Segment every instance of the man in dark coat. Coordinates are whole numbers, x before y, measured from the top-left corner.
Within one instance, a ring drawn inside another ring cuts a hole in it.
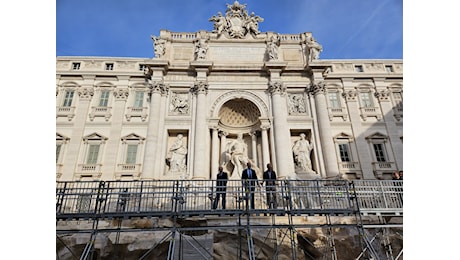
[[[265,184],[266,192],[267,204],[269,208],[277,208],[276,197],[276,180],[277,178],[276,173],[273,169],[270,163],[267,164],[267,169],[263,174],[263,179]]]
[[[226,209],[226,188],[228,177],[228,176],[227,172],[224,172],[222,166],[219,166],[217,175],[216,188],[216,197],[213,204],[212,209],[216,209],[219,202],[220,197],[222,197],[222,209]]]
[[[258,180],[256,173],[251,167],[251,162],[247,162],[247,167],[242,173],[242,177],[243,185],[246,197],[246,203],[248,203],[248,200],[250,196],[251,209],[255,209],[255,200],[254,196],[255,186],[256,184],[259,185],[257,180]]]

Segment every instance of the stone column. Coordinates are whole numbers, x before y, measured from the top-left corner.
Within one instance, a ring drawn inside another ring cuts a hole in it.
[[[212,127],[212,150],[211,169],[211,174],[218,171],[217,170],[219,165],[219,143],[218,130],[217,126],[213,126],[215,127]]]
[[[266,167],[267,164],[270,163],[269,146],[267,129],[269,129],[269,126],[261,126],[262,147],[262,151],[263,167]]]
[[[287,115],[288,115],[286,107],[286,89],[280,81],[271,81],[269,87],[269,91],[272,95],[273,111],[273,121],[274,119],[273,127],[275,142],[275,148],[277,151],[277,157],[276,159],[277,163],[277,167],[278,177],[282,179],[286,179],[295,178],[294,167],[292,155],[290,148],[290,132],[287,126]]]
[[[253,131],[248,134],[251,136],[252,158],[253,164],[257,166],[258,165],[257,161],[257,132],[255,131]]]
[[[197,81],[194,86],[192,90],[196,96],[195,126],[194,133],[194,164],[193,179],[209,179],[209,159],[207,153],[206,141],[208,133],[208,128],[206,120],[206,102],[205,98],[207,94],[208,88],[207,82],[203,81]]]
[[[194,116],[195,122],[193,132],[194,139],[193,140],[193,172],[191,172],[192,179],[210,179],[210,163],[208,142],[209,132],[209,127],[206,118],[207,109],[206,104],[206,97],[208,90],[207,76],[212,67],[213,63],[205,60],[198,61],[194,61],[190,62],[190,66],[196,71],[196,80],[191,90],[196,95]]]
[[[310,87],[310,91],[313,95],[315,99],[317,118],[321,143],[323,149],[324,161],[326,173],[326,177],[336,177],[339,173],[338,166],[336,156],[335,148],[332,136],[330,122],[329,118],[325,93],[325,87],[323,82],[319,82],[317,83],[312,83]]]
[[[160,173],[155,171],[155,159],[156,153],[159,149],[158,144],[159,143],[158,128],[159,124],[158,124],[160,116],[160,109],[158,109],[161,102],[161,93],[167,90],[165,85],[161,82],[154,82],[149,86],[151,95],[150,102],[150,110],[149,108],[150,115],[148,119],[148,127],[146,139],[144,160],[143,163],[143,179],[156,179],[156,180],[160,178]]]
[[[163,163],[156,160],[157,153],[159,149],[159,136],[158,134],[159,130],[160,110],[162,93],[166,93],[168,91],[168,87],[163,82],[163,77],[168,67],[168,61],[154,60],[145,63],[150,68],[145,71],[146,83],[150,89],[150,98],[148,122],[147,134],[146,138],[144,158],[143,162],[142,179],[150,180],[155,179],[160,179],[161,173],[155,170],[155,164]]]
[[[226,137],[228,134],[228,133],[224,131],[220,131],[219,135],[220,135],[221,140],[220,159],[220,165],[224,165],[226,162],[226,143],[227,145]]]

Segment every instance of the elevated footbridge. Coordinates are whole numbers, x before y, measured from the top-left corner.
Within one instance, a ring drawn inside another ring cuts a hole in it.
[[[170,231],[168,255],[166,259],[175,259],[176,236],[189,233],[223,229],[234,230],[247,238],[247,245],[240,247],[240,254],[247,254],[248,259],[256,259],[257,246],[252,239],[253,232],[263,230],[275,230],[284,232],[292,247],[292,259],[298,259],[298,229],[323,227],[329,230],[330,247],[327,251],[330,259],[339,259],[335,250],[332,227],[354,227],[362,238],[361,254],[356,259],[368,257],[382,259],[374,248],[373,241],[377,238],[377,233],[370,234],[366,229],[377,229],[382,230],[394,227],[402,228],[402,223],[391,224],[387,221],[394,217],[403,218],[403,181],[381,180],[277,180],[274,199],[268,200],[266,188],[262,181],[250,183],[239,180],[228,180],[225,192],[225,208],[222,202],[222,193],[217,208],[213,208],[217,193],[216,180],[139,180],[137,181],[73,181],[56,183],[56,205],[57,237],[62,243],[61,235],[75,233],[90,233],[89,240],[79,259],[86,259],[94,255],[94,244],[98,233],[105,232],[166,231]],[[130,219],[168,219],[173,225],[142,228],[123,227],[120,222]],[[71,227],[64,223],[86,221],[92,225],[83,225],[79,228]],[[377,223],[369,223],[365,219],[373,216],[382,220]],[[99,225],[100,221],[117,221],[118,225]],[[300,221],[309,217],[323,220],[321,221]],[[201,224],[183,225],[184,220],[190,221]],[[351,219],[347,222],[336,221],[343,218]],[[254,195],[254,206],[249,202]],[[313,256],[304,250],[305,255]]]

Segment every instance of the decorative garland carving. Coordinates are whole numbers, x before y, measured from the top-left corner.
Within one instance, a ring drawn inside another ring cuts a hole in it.
[[[91,99],[94,94],[94,88],[92,87],[87,87],[85,88],[79,88],[78,90],[78,94],[81,99]]]
[[[118,100],[127,100],[127,99],[129,95],[129,90],[125,88],[122,88],[118,89],[118,88],[112,93],[114,93],[114,97]]]
[[[379,92],[375,92],[374,95],[379,101],[389,101],[390,99],[389,100],[390,91],[388,90],[382,90]]]
[[[342,95],[346,100],[347,101],[356,101],[357,93],[357,91],[355,90],[350,90],[348,91],[344,91],[342,94]]]

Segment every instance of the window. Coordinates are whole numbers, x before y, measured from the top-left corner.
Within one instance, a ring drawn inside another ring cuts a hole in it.
[[[114,64],[112,63],[106,63],[105,68],[105,70],[113,70],[114,66]]]
[[[344,144],[339,144],[339,148],[340,158],[342,162],[349,162],[351,161],[350,158],[349,146],[348,143],[342,143]]]
[[[58,163],[61,149],[62,145],[63,144],[56,144],[56,163]]]
[[[402,97],[402,93],[400,92],[393,92],[393,96],[395,104],[395,107],[403,109],[401,108],[403,108]]]
[[[140,91],[136,91],[135,96],[134,107],[139,108],[143,107],[143,104],[144,92]]]
[[[80,68],[80,63],[78,62],[76,63],[72,63],[72,70],[79,70]]]
[[[136,164],[136,160],[137,154],[138,145],[136,144],[130,144],[127,146],[126,163],[127,164]]]
[[[391,65],[385,65],[385,68],[386,72],[393,72],[393,66]]]
[[[140,64],[139,67],[139,71],[144,71],[146,67],[146,65],[142,64]]]
[[[96,164],[98,161],[98,157],[100,146],[99,144],[90,144],[89,147],[86,163],[89,164]]]
[[[374,143],[373,146],[377,162],[386,162],[386,159],[384,149],[383,143]]]
[[[360,95],[361,99],[361,103],[362,107],[372,107],[373,105],[371,99],[370,93],[368,92],[361,92]]]
[[[363,66],[361,65],[355,65],[354,68],[355,68],[355,72],[363,72]]]
[[[73,90],[67,90],[66,89],[65,94],[63,105],[65,107],[70,107],[72,104],[72,102],[74,94],[75,91]]]
[[[110,92],[109,90],[104,90],[102,91],[101,92],[101,93],[99,101],[99,106],[102,107],[107,107],[108,105],[109,98]]]
[[[332,92],[328,93],[328,94],[330,105],[330,107],[335,108],[339,108],[341,107],[338,95],[338,92]]]
[[[56,164],[58,164],[62,163],[63,157],[65,150],[66,145],[69,140],[70,139],[60,134],[56,133]]]

